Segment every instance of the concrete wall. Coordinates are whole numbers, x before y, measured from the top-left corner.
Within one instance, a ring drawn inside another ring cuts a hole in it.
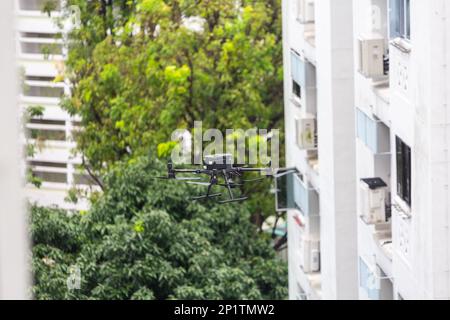
[[[0,96],[2,100],[2,115],[0,119],[0,201],[1,205],[0,214],[0,299],[27,299],[29,281],[27,263],[28,253],[26,218],[23,202],[19,163],[21,149],[19,141],[19,118],[17,102],[16,67],[13,33],[14,19],[12,1],[0,1],[0,42],[2,46],[0,53]]]

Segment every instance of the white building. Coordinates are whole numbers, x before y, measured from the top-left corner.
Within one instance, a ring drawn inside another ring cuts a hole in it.
[[[288,208],[290,299],[450,299],[449,176],[449,111],[450,74],[448,69],[450,36],[450,3],[445,0],[283,0],[285,73],[285,97],[287,165],[296,169],[277,184],[287,183],[287,195],[278,194],[279,209]]]
[[[357,179],[360,186],[358,201],[358,250],[360,270],[360,298],[385,299],[449,299],[450,295],[449,172],[449,146],[450,121],[449,105],[450,73],[448,69],[450,58],[448,46],[450,42],[450,3],[445,0],[422,1],[418,0],[362,0],[354,2],[354,13],[355,60],[355,102],[357,118]],[[367,185],[359,181],[366,178],[381,178],[387,187],[373,186],[374,191],[363,190]],[[383,66],[383,55],[390,63]]]
[[[64,46],[61,31],[56,24],[54,19],[60,15],[60,3],[56,1],[58,5],[50,17],[41,11],[45,0],[15,0],[16,7],[17,27],[16,39],[19,64],[23,68],[24,86],[20,99],[20,103],[22,112],[32,107],[43,107],[43,116],[32,117],[26,125],[30,142],[35,145],[34,155],[26,159],[34,175],[42,180],[42,185],[39,189],[29,185],[27,189],[30,201],[45,206],[51,206],[56,205],[62,208],[82,210],[87,208],[87,201],[81,199],[76,204],[66,200],[68,191],[75,188],[87,190],[92,181],[79,168],[81,161],[80,157],[73,154],[74,144],[72,135],[73,130],[77,125],[77,119],[72,118],[69,114],[60,108],[61,95],[69,93],[70,87],[63,77],[64,61],[67,52]]]
[[[287,167],[295,167],[297,172],[286,176],[288,181],[287,207],[293,209],[288,211],[289,280],[290,298],[295,299],[357,299],[356,206],[355,192],[356,187],[354,111],[352,1],[348,0],[297,0],[284,0],[283,5],[283,27],[284,33],[286,148]]]
[[[0,199],[1,206],[0,213],[0,299],[28,299],[30,278],[27,261],[29,257],[27,238],[27,215],[25,214],[20,175],[20,144],[18,140],[19,128],[19,113],[17,107],[17,90],[15,55],[15,44],[13,33],[14,10],[12,1],[0,1],[0,42],[2,46],[0,52],[0,96],[2,100],[2,115],[0,119]]]

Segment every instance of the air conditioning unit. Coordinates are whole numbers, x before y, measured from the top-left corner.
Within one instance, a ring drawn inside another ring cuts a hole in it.
[[[300,245],[300,266],[305,273],[320,272],[320,242],[315,240],[306,239],[302,239]]]
[[[358,40],[359,54],[359,62],[358,71],[363,75],[368,78],[375,78],[384,76],[384,64],[385,42],[385,38],[361,38]]]
[[[387,185],[382,179],[378,178],[370,178],[368,179],[361,179],[360,186],[360,212],[363,219],[366,223],[371,224],[386,223],[386,193]]]
[[[296,120],[296,138],[297,144],[301,150],[309,150],[317,148],[316,137],[316,119],[313,117],[303,117]]]
[[[297,0],[297,14],[298,20],[302,23],[311,23],[315,21],[315,5],[314,0]]]

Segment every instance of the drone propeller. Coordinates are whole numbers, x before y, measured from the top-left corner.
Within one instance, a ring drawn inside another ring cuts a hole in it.
[[[174,180],[184,181],[199,180],[203,179],[199,177],[178,177]]]
[[[192,185],[196,185],[208,187],[212,184],[209,182],[197,182],[193,181],[192,182],[188,182],[186,183]],[[236,188],[244,185],[242,184],[231,183],[229,184],[230,188]],[[214,185],[222,187],[228,187],[228,185],[227,184],[219,183],[218,184],[214,184]]]
[[[167,177],[156,177],[153,179],[168,180],[183,181],[200,180],[202,179],[199,177],[180,177],[172,178],[165,176]]]
[[[208,186],[208,187],[212,184],[208,182],[194,182],[188,181],[187,184],[196,185],[204,186]]]
[[[253,182],[262,181],[268,178],[264,177],[261,177],[263,178],[259,178],[244,180],[241,181],[243,182]]]

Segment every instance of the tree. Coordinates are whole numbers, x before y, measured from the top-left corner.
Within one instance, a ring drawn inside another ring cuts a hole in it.
[[[283,84],[281,28],[281,0],[99,0],[95,1],[69,0],[66,9],[76,5],[80,10],[80,21],[68,37],[69,55],[66,64],[65,76],[72,84],[71,96],[64,99],[62,105],[68,112],[81,118],[82,129],[76,135],[77,147],[82,155],[84,167],[99,185],[103,186],[100,177],[118,162],[157,153],[158,146],[166,147],[174,130],[178,128],[193,128],[195,120],[203,121],[203,128],[216,128],[224,132],[229,128],[246,130],[250,128],[279,129],[283,134]],[[261,227],[264,219],[273,214],[273,198],[269,193],[270,186],[266,183],[250,186],[253,196],[250,201],[255,222]],[[280,145],[282,161],[284,148]]]
[[[211,202],[191,202],[190,197],[204,190],[191,188],[177,182],[161,183],[153,178],[163,169],[158,162],[140,159],[117,167],[105,179],[106,191],[95,202],[90,211],[70,214],[54,209],[32,208],[33,267],[35,278],[34,295],[39,299],[283,299],[287,297],[287,272],[285,264],[276,258],[269,239],[259,233],[250,221],[250,213],[244,205],[221,206]],[[68,291],[66,284],[70,268],[75,265],[81,270],[81,290]]]
[[[81,116],[83,129],[77,136],[78,146],[94,174],[106,170],[117,161],[155,153],[158,145],[170,141],[172,131],[178,128],[193,128],[194,121],[203,121],[204,128],[216,128],[223,131],[228,128],[247,129],[256,127],[268,129],[282,129],[283,109],[281,22],[281,0],[133,0],[109,0],[95,1],[71,0],[68,5],[77,5],[81,11],[79,27],[69,34],[69,52],[66,74],[73,86],[72,94],[62,105],[72,114]]]

